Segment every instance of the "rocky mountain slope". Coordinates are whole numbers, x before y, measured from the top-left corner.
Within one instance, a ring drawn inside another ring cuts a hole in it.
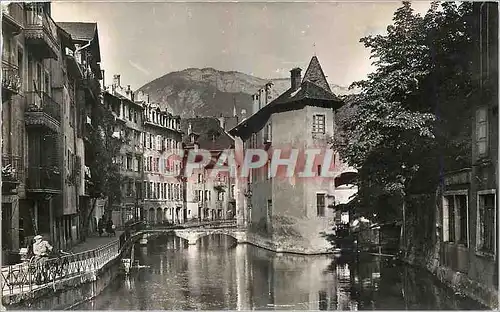
[[[286,78],[270,79],[263,79],[235,71],[221,71],[211,68],[198,69],[193,67],[182,71],[169,73],[142,86],[139,90],[149,94],[151,100],[165,106],[167,102],[170,110],[184,118],[199,116],[217,116],[221,114],[232,116],[234,105],[239,114],[244,108],[249,116],[252,112],[252,100],[251,95],[271,80],[274,85],[271,92],[274,98],[290,88],[290,79]],[[346,87],[331,85],[332,91],[337,95],[342,95],[350,93]]]

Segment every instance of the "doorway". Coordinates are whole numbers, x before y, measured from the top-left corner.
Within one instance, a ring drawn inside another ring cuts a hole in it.
[[[2,250],[11,250],[12,248],[12,237],[11,233],[12,229],[12,219],[11,221],[12,215],[12,203],[2,203]]]

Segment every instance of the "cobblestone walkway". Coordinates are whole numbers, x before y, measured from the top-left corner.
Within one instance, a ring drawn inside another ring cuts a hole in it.
[[[124,232],[122,231],[116,231],[116,236],[108,236],[107,234],[103,234],[100,238],[99,235],[97,235],[91,236],[87,238],[85,242],[82,242],[72,247],[69,251],[73,253],[80,253],[85,251],[92,250],[116,240],[119,240],[119,236]]]

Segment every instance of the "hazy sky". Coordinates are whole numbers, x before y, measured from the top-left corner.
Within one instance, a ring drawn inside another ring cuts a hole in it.
[[[122,85],[130,84],[133,90],[167,73],[194,67],[198,68],[211,67],[221,70],[234,70],[264,78],[288,77],[290,69],[298,66],[304,70],[315,52],[330,82],[345,86],[356,80],[363,79],[371,70],[369,51],[358,42],[365,35],[384,32],[400,2],[305,2],[285,3],[241,2],[237,3],[165,2],[128,2],[52,1],[52,16],[55,21],[98,22],[102,62],[101,66],[105,71],[106,85],[111,82],[113,74],[121,74]],[[425,12],[429,5],[427,1],[413,2],[413,7],[420,12]]]

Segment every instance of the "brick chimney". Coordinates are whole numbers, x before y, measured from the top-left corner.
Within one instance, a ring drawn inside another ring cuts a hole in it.
[[[119,74],[115,74],[114,76],[113,74],[113,86],[115,87],[120,86],[120,76]]]
[[[265,100],[264,105],[267,105],[269,102],[270,96],[270,92],[272,84],[272,82],[268,82],[265,86]]]
[[[301,69],[297,67],[298,68],[295,68],[290,71],[291,75],[291,87],[292,91],[295,91],[300,87],[301,83]]]

